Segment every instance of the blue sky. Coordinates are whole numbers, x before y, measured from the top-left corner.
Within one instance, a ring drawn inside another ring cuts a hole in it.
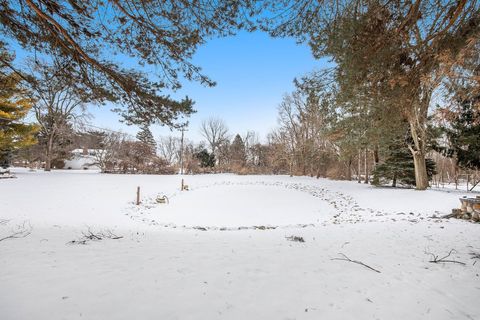
[[[212,116],[222,118],[226,123],[232,136],[238,133],[243,134],[250,130],[257,131],[262,139],[277,125],[277,108],[284,94],[291,92],[294,88],[293,79],[314,70],[331,66],[327,59],[315,60],[307,44],[297,44],[293,38],[273,38],[262,32],[241,32],[234,36],[213,39],[199,47],[193,58],[193,63],[201,67],[204,73],[218,84],[214,87],[206,87],[196,82],[182,82],[183,87],[176,92],[164,92],[176,98],[189,97],[195,101],[194,108],[198,111],[190,117],[187,138],[197,142],[203,139],[199,131],[201,121]],[[134,136],[139,128],[120,123],[121,116],[111,111],[114,106],[91,106],[88,110],[93,117],[89,122],[98,127],[126,132]],[[151,129],[155,137],[167,135],[180,135],[177,131],[172,132],[169,128],[155,125]],[[17,59],[22,60],[31,55],[11,42],[11,48],[15,50]],[[118,61],[124,65],[127,61]]]
[[[253,33],[241,32],[235,36],[214,39],[199,47],[193,59],[194,63],[202,67],[204,73],[218,83],[215,87],[205,87],[195,82],[185,82],[180,90],[169,95],[180,98],[187,95],[194,100],[197,112],[189,118],[190,124],[187,135],[190,140],[198,141],[202,139],[199,132],[199,127],[202,120],[212,116],[224,119],[232,135],[238,133],[243,134],[248,130],[257,131],[263,139],[268,132],[276,126],[277,120],[277,106],[281,101],[284,94],[293,91],[293,79],[315,69],[319,69],[327,66],[328,60],[315,60],[311,54],[308,45],[297,45],[293,39],[274,39],[264,33],[258,32]],[[110,129],[121,130],[135,135],[138,130],[135,126],[127,126],[119,123],[119,116],[110,111],[108,107],[93,107],[89,110],[93,115],[92,124]],[[156,125],[151,128],[155,138],[161,135],[179,135],[179,132],[172,132],[167,128]]]

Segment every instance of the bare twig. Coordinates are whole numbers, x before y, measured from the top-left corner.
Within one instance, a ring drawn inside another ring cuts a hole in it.
[[[342,256],[342,258],[333,258],[330,260],[339,260],[346,261],[361,265],[368,268],[369,269],[378,273],[380,273],[382,272],[360,261],[356,260],[352,260],[344,254],[342,253],[340,253],[338,254]]]
[[[106,229],[108,230],[103,231],[105,232],[101,234],[104,236],[102,237],[110,239],[114,239],[114,240],[123,238],[123,236],[119,236],[115,234],[110,230]]]
[[[88,228],[89,229],[85,232],[82,232],[83,237],[88,240],[101,240],[102,238],[99,234],[95,234]]]
[[[285,238],[288,239],[286,240],[297,242],[303,242],[301,243],[305,242],[304,238],[299,236],[289,236]]]
[[[425,252],[425,254],[427,254],[431,256],[433,258],[428,262],[433,263],[455,263],[463,265],[467,265],[463,262],[458,261],[454,260],[451,260],[447,259],[452,253],[457,252],[453,249],[451,249],[447,255],[441,258],[439,258],[439,256],[429,252]]]
[[[473,263],[473,265],[475,265],[478,259],[479,261],[480,259],[480,253],[471,252],[470,255],[471,255],[471,259],[476,259]]]
[[[348,242],[346,242],[340,247],[342,248],[346,245],[350,243],[351,242],[346,241]]]
[[[471,259],[480,259],[480,253],[475,253],[473,252],[469,254],[472,256]]]
[[[13,233],[5,237],[1,238],[0,237],[0,241],[11,239],[24,238],[31,234],[32,229],[33,229],[29,222],[27,224],[27,221],[24,221],[22,225],[17,226],[17,230],[12,230]]]
[[[115,240],[123,238],[123,236],[119,236],[112,232],[111,230],[107,229],[104,230],[99,232],[94,232],[88,227],[87,231],[83,232],[82,230],[82,233],[83,237],[77,240],[73,240],[68,242],[67,244],[80,244],[85,245],[89,241],[99,241],[105,239],[111,239]]]
[[[459,214],[455,213],[449,213],[451,214],[447,214],[440,217],[440,219],[447,219],[454,218]],[[437,218],[439,217],[434,217]]]

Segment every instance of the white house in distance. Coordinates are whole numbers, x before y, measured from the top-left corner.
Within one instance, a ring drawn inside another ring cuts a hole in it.
[[[94,165],[95,161],[95,155],[101,150],[95,149],[89,149],[83,148],[85,149],[75,149],[71,152],[72,156],[70,160],[65,160],[65,164],[64,169],[81,170],[99,170],[100,168],[96,165]]]

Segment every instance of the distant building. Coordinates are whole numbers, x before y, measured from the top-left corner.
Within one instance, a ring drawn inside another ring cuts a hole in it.
[[[65,160],[65,164],[64,169],[81,170],[100,170],[99,166],[95,165],[95,157],[100,150],[98,149],[89,149],[83,148],[85,149],[75,149],[71,152],[72,156],[69,160]]]

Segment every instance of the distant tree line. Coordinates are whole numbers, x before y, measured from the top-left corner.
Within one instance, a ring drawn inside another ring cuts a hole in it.
[[[31,160],[38,157],[47,171],[56,166],[56,161],[67,158],[84,121],[86,105],[114,103],[126,123],[140,127],[139,139],[125,139],[115,144],[115,160],[107,161],[114,171],[145,172],[160,159],[173,168],[180,163],[191,172],[201,171],[251,173],[264,172],[322,176],[383,184],[414,184],[419,191],[446,178],[457,181],[464,171],[469,176],[479,168],[478,141],[480,78],[480,2],[464,0],[402,1],[355,0],[341,1],[257,1],[239,0],[195,2],[187,1],[103,1],[90,3],[82,1],[6,0],[0,12],[2,37],[0,44],[1,95],[0,116],[0,155],[5,167],[15,155]],[[295,90],[284,98],[279,108],[279,126],[261,144],[255,133],[230,136],[222,120],[207,119],[201,129],[206,144],[184,143],[179,155],[177,138],[163,137],[153,153],[153,141],[145,132],[154,122],[178,129],[193,111],[193,101],[186,97],[179,100],[170,98],[164,91],[179,89],[181,77],[208,85],[215,85],[191,60],[196,48],[211,37],[232,34],[242,29],[250,31],[260,29],[275,37],[292,37],[309,44],[315,58],[327,57],[333,61],[332,69],[313,72],[295,81]],[[129,56],[135,68],[125,68],[111,60],[111,53]],[[13,42],[31,54],[26,61],[15,60],[11,50]],[[154,77],[149,77],[144,66],[156,66]],[[34,113],[35,125],[25,120],[29,111]],[[153,158],[142,156],[150,152]]]

